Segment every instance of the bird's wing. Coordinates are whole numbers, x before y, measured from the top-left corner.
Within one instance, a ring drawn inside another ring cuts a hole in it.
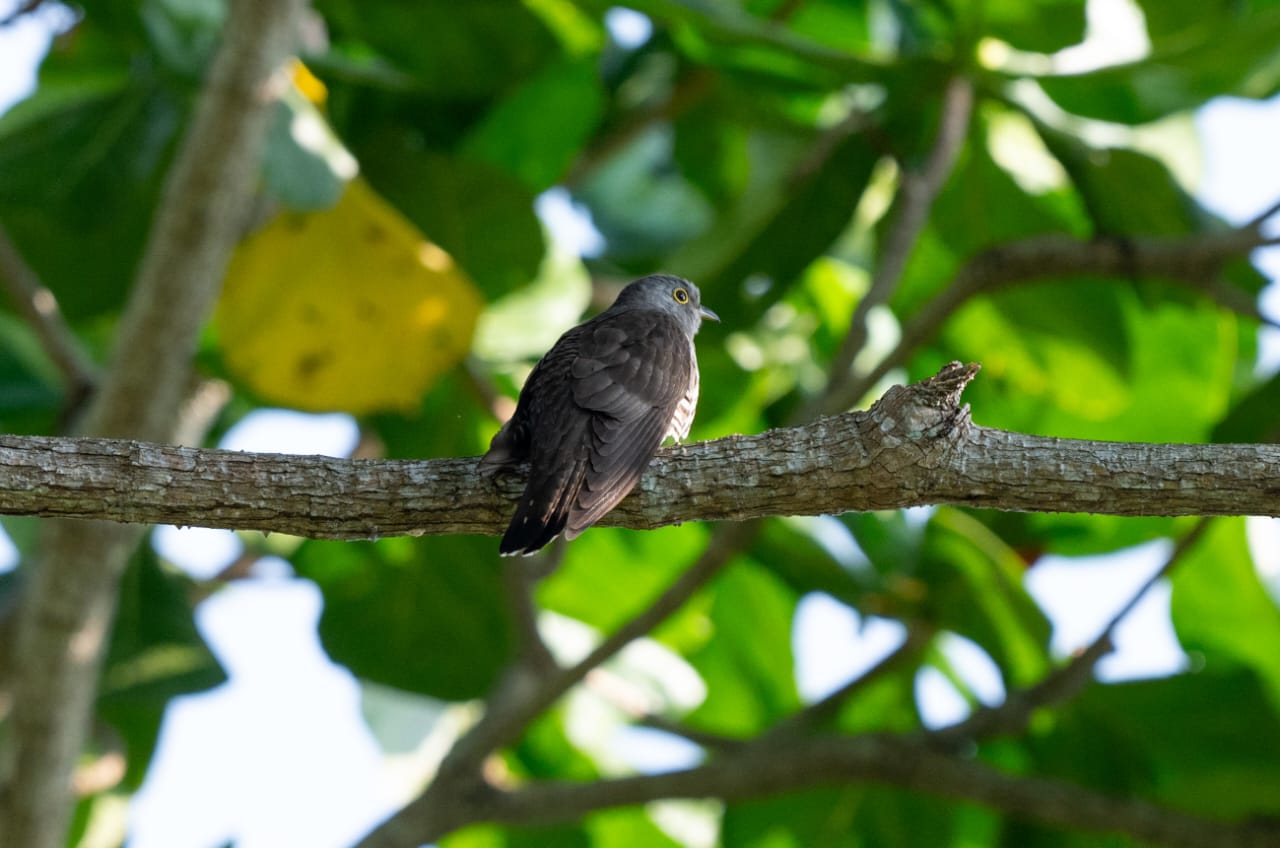
[[[585,325],[570,371],[572,397],[575,405],[590,415],[580,487],[569,511],[565,534],[571,540],[620,502],[636,484],[668,430],[677,406],[689,390],[694,365],[689,339],[677,322],[663,312],[634,310]]]
[[[572,398],[570,369],[578,354],[582,332],[586,324],[569,330],[537,364],[522,389],[515,413],[495,438],[482,463],[499,465],[528,459],[530,463],[529,477],[498,550],[504,555],[530,554],[543,547],[563,531],[571,506],[584,477],[586,435],[590,425],[589,415],[577,407]]]

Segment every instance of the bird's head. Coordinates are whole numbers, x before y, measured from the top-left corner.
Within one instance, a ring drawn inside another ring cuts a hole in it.
[[[632,282],[625,287],[614,302],[611,310],[639,308],[660,310],[672,314],[691,335],[696,333],[703,319],[720,321],[715,313],[701,304],[699,288],[691,282],[676,276],[658,274],[644,277]]]

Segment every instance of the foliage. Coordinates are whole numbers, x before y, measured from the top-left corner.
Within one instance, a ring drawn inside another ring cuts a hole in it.
[[[976,98],[957,158],[853,369],[864,374],[979,252],[1026,237],[1190,237],[1224,227],[1192,198],[1175,162],[1154,153],[1186,138],[1186,114],[1216,96],[1268,97],[1280,90],[1280,9],[1265,2],[1141,2],[1151,47],[1144,59],[1069,75],[1054,74],[1049,54],[1081,41],[1085,0],[900,3],[877,0],[635,0],[653,30],[637,44],[619,43],[598,0],[432,0],[409,4],[316,0],[324,44],[311,44],[273,123],[261,175],[261,218],[246,237],[198,359],[203,375],[227,380],[235,394],[210,438],[264,403],[357,413],[367,440],[393,458],[479,454],[537,353],[582,314],[588,272],[597,306],[626,278],[660,269],[692,277],[724,322],[699,336],[703,396],[692,438],[758,431],[790,421],[822,394],[858,301],[867,296],[907,198],[901,185],[928,161],[952,79],[970,79]],[[738,738],[760,733],[800,709],[790,634],[800,599],[822,592],[855,610],[970,639],[993,661],[1007,690],[1033,685],[1056,666],[1048,621],[1021,581],[1041,556],[1105,553],[1187,532],[1185,522],[1078,515],[1010,515],[937,508],[921,519],[874,513],[808,522],[772,519],[725,570],[652,634],[666,658],[656,669],[619,668],[691,729]],[[1066,437],[1145,441],[1273,440],[1280,427],[1277,380],[1254,382],[1256,319],[1206,290],[1139,273],[1108,277],[1067,273],[972,294],[890,377],[926,377],[949,359],[980,361],[985,371],[966,396],[981,424]],[[209,0],[88,3],[42,65],[38,91],[0,119],[0,221],[57,300],[82,345],[103,358],[224,12]],[[1243,819],[1280,815],[1280,612],[1254,567],[1241,520],[1217,520],[1172,578],[1174,627],[1194,663],[1170,679],[1097,685],[1017,738],[984,742],[973,754],[1016,773],[1054,777],[1199,813]],[[288,552],[294,570],[325,594],[319,633],[332,657],[362,679],[453,703],[484,696],[512,655],[514,627],[492,539],[421,538],[346,544],[306,542]],[[911,792],[856,785],[729,804],[719,818],[723,845],[1077,845],[1084,838]],[[129,575],[97,710],[128,748],[127,789],[141,783],[168,700],[218,684],[222,676],[191,622],[196,586],[144,553]],[[710,531],[691,525],[648,533],[595,528],[571,545],[535,594],[545,611],[605,633],[623,624],[700,555]],[[29,326],[11,311],[0,314],[0,430],[55,434],[73,404]],[[588,780],[617,769],[616,757],[581,742],[570,707],[544,715],[506,755],[512,778]],[[636,808],[542,830],[475,827],[447,838],[445,845],[682,845]],[[849,704],[836,723],[846,732],[911,730],[919,723],[914,684],[924,668],[940,668],[969,697],[970,686],[939,649],[914,656]],[[564,255],[535,215],[535,197],[557,186],[590,214],[604,245],[587,259]],[[1221,275],[1248,302],[1264,280],[1241,262]],[[706,692],[692,704],[673,694],[672,676],[694,670]],[[20,520],[4,522],[20,543],[32,534]]]

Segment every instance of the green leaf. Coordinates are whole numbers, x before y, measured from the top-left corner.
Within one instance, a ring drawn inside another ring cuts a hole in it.
[[[1195,229],[1203,217],[1199,207],[1176,180],[1166,164],[1147,154],[1124,148],[1097,149],[1089,146],[1076,137],[1040,125],[1038,129],[1047,146],[1063,165],[1077,190],[1093,224],[1095,235],[1182,235]]]
[[[1024,588],[1022,580],[1024,564],[1019,555],[975,519],[956,509],[938,508],[926,527],[920,578],[929,589],[924,603],[935,624],[971,639],[987,651],[1000,668],[1007,686],[1024,686],[1037,682],[1049,669],[1048,646],[1051,628],[1042,611]]]
[[[476,825],[450,834],[439,840],[441,848],[550,848],[554,846],[606,848],[680,848],[681,843],[677,843],[664,833],[642,809],[625,807],[595,813],[585,818],[580,829],[572,827],[502,827],[491,825]]]
[[[541,192],[562,179],[578,153],[601,119],[603,99],[596,67],[585,60],[551,65],[501,100],[463,142],[462,153],[500,167],[518,178],[532,191]]]
[[[524,735],[506,757],[508,767],[521,778],[535,780],[563,779],[582,782],[599,778],[599,773],[594,763],[572,743],[565,727],[565,709],[561,708],[544,714],[533,721]]]
[[[655,128],[645,132],[624,149],[590,172],[575,188],[574,198],[589,206],[595,226],[605,238],[611,259],[616,262],[646,266],[681,243],[706,230],[711,220],[711,211],[707,203],[682,176],[670,168],[672,140],[662,128]],[[701,276],[683,268],[683,273],[697,276],[705,292],[711,290]],[[670,267],[681,268],[678,263],[672,262]]]
[[[1022,0],[961,0],[953,5],[961,31],[960,36],[972,42],[983,35],[998,38],[1021,50],[1051,53],[1081,42],[1085,33],[1085,0],[1039,0],[1033,3]]]
[[[1257,386],[1234,404],[1226,416],[1213,428],[1211,438],[1215,443],[1280,443],[1280,373]]]
[[[994,151],[1024,148],[1020,161],[1021,171],[1034,173],[1052,171],[1056,166],[1047,150],[1024,150],[1035,145],[1033,130],[1021,115],[991,108],[980,109],[974,127],[951,176],[932,207],[929,225],[913,250],[893,300],[896,309],[907,315],[951,283],[962,263],[982,251],[1014,240],[1055,233],[1088,234],[1089,228],[1077,198],[1065,189],[1038,188],[1035,192],[1023,185],[1027,175],[1008,171],[1002,162],[1008,159],[1007,152],[998,162]],[[895,216],[891,209],[877,228],[881,238]]]
[[[944,845],[983,845],[995,842],[965,841],[977,832],[992,832],[996,817],[989,812],[974,816],[952,802],[873,786],[856,785],[788,793],[765,799],[731,804],[726,808],[721,841],[725,848],[859,848],[864,845],[879,848],[931,848]]]
[[[159,176],[180,118],[180,106],[144,78],[136,80],[136,88],[81,100],[56,97],[57,105],[32,107],[42,117],[14,122],[13,131],[0,130],[0,217],[29,264],[58,299],[63,312],[72,320],[114,309],[122,302],[140,254],[159,193]]]
[[[416,414],[381,414],[370,416],[367,422],[383,444],[387,458],[416,458],[474,456],[484,452],[499,427],[487,410],[483,409],[466,385],[468,379],[456,368],[444,374],[425,396]]]
[[[806,848],[819,845],[825,848],[855,848],[863,844],[862,837],[852,826],[867,799],[867,789],[857,786],[836,789],[822,789],[789,793],[775,797],[730,804],[725,808],[720,843],[726,848]]]
[[[1133,399],[1129,376],[1133,356],[1126,305],[1127,295],[1115,283],[1078,279],[1016,288],[973,299],[946,324],[943,337],[948,357],[982,362],[983,378],[994,381],[971,396],[984,425],[1072,436],[1077,431],[1068,426],[1062,430],[1047,430],[1041,420],[1052,409],[1065,419],[1107,423],[1128,409]],[[989,389],[1001,395],[998,403],[981,396]]]
[[[368,181],[431,240],[451,255],[485,294],[489,301],[535,278],[544,252],[543,231],[533,211],[534,196],[528,189],[491,165],[417,149],[406,134],[381,134],[357,149]]]
[[[799,595],[815,592],[825,593],[855,608],[860,608],[860,601],[875,578],[865,573],[871,569],[865,566],[862,572],[849,564],[841,562],[815,538],[812,526],[805,532],[806,525],[796,520],[773,520],[765,523],[764,531],[751,549],[751,555],[789,585]]]
[[[315,5],[329,24],[335,51],[357,55],[373,50],[400,71],[411,76],[415,89],[437,96],[462,99],[493,95],[508,87],[512,80],[529,79],[557,50],[558,44],[543,22],[518,0],[469,0],[465,4],[446,0],[424,0],[412,3],[364,3],[357,0],[322,0]]]
[[[747,2],[748,8],[760,15],[775,14],[784,6],[789,6],[791,13],[785,22],[788,29],[818,44],[858,55],[871,55],[873,46],[871,18],[873,14],[864,3],[850,3],[845,0],[808,0],[800,4],[788,4],[774,0],[765,2]]]
[[[511,638],[499,559],[492,541],[485,537],[394,538],[368,543],[306,541],[291,559],[299,574],[316,582],[325,598],[319,628],[322,643],[333,660],[348,667],[358,677],[413,692],[447,700],[463,700],[484,695],[509,656]]]
[[[708,529],[698,524],[644,531],[596,527],[567,546],[563,560],[555,572],[539,585],[538,602],[548,609],[570,616],[605,632],[612,632],[643,609],[692,564],[705,545],[708,537]]]
[[[1147,33],[1154,46],[1190,41],[1199,42],[1215,29],[1222,26],[1243,9],[1244,5],[1231,0],[1136,0],[1145,21]]]
[[[862,135],[854,134],[840,142],[816,167],[800,167],[803,154],[796,156],[794,141],[762,138],[753,142],[752,161],[775,171],[763,179],[755,178],[734,209],[700,239],[685,246],[670,262],[701,281],[705,289],[712,291],[733,291],[749,278],[758,277],[773,284],[770,296],[751,305],[749,310],[725,309],[721,317],[729,324],[740,324],[757,314],[791,285],[809,264],[826,252],[849,224],[879,155]],[[793,167],[779,173],[776,165],[765,164],[770,157],[778,155],[777,144]]]
[[[1217,669],[1156,680],[1092,687],[1070,708],[1057,733],[1036,746],[1041,767],[1051,775],[1095,786],[1111,794],[1144,797],[1192,812],[1228,820],[1275,816],[1280,810],[1280,728],[1273,694],[1269,694],[1256,676],[1242,670]]]
[[[635,848],[640,845],[646,848],[680,848],[684,843],[678,843],[660,829],[643,809],[633,808],[619,808],[593,814],[586,819],[585,824],[590,835],[592,848]]]
[[[13,434],[43,434],[55,430],[65,402],[63,390],[58,386],[59,378],[43,347],[30,327],[17,319],[6,314],[0,314],[0,431]]]
[[[687,658],[707,684],[707,699],[687,718],[692,725],[721,733],[744,736],[758,732],[799,706],[799,697],[795,687],[791,646],[791,624],[798,596],[766,570],[746,560],[739,560],[710,587],[711,603],[708,620],[714,632],[706,644]]]
[[[211,57],[221,35],[226,14],[225,4],[216,0],[146,0],[140,4],[139,15],[153,50],[166,67],[197,79]]]
[[[678,30],[683,48],[700,61],[763,70],[829,85],[874,79],[881,66],[856,52],[857,44],[844,44],[842,49],[834,49],[746,13],[736,4],[700,2],[696,0],[633,0],[627,6],[644,14],[657,22]],[[591,0],[593,7],[607,7],[607,3]]]
[[[1280,711],[1280,609],[1261,583],[1251,557],[1245,535],[1245,520],[1241,518],[1216,518],[1209,529],[1182,559],[1172,577],[1171,613],[1175,629],[1183,646],[1194,658],[1198,653],[1210,669],[1244,666],[1256,673],[1269,692],[1274,710]]]
[[[1272,6],[1246,10],[1230,16],[1208,14],[1202,18],[1205,25],[1181,29],[1177,38],[1161,39],[1149,57],[1137,62],[1069,76],[1043,77],[1038,80],[1046,93],[1068,112],[1095,119],[1132,124],[1147,123],[1174,113],[1195,109],[1213,97],[1227,95],[1262,99],[1280,91],[1280,7]],[[1157,27],[1179,26],[1176,20],[1157,17]]]
[[[163,715],[171,699],[212,688],[226,681],[226,675],[196,628],[190,598],[192,581],[162,566],[148,545],[143,546],[134,558],[120,583],[120,600],[98,691],[97,712],[121,734],[129,751],[126,784],[135,789],[141,785],[157,741]]]
[[[1024,330],[1007,322],[996,305],[1004,298],[977,298],[948,323],[938,360],[975,359],[984,362],[984,373],[965,393],[983,425],[1083,439],[1182,442],[1202,442],[1227,409],[1241,326],[1234,315],[1170,302],[1144,306],[1118,282],[1083,285],[1083,281],[1026,288],[1027,308],[1034,308],[1037,297],[1044,313],[1087,309],[1086,292],[1097,292],[1098,322],[1105,332],[1109,312],[1120,308],[1129,358],[1122,369],[1102,358],[1109,347],[1118,356],[1117,341],[1097,342],[1099,329],[1065,321],[1058,330]],[[912,367],[918,378],[933,373],[940,362],[920,359]],[[1059,297],[1059,292],[1084,285],[1079,291]]]
[[[284,204],[295,210],[315,210],[329,208],[338,201],[349,178],[355,174],[356,163],[320,113],[296,88],[290,88],[275,106],[263,161],[263,177],[269,191]]]

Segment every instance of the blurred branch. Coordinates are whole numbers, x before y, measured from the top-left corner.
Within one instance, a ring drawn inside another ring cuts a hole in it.
[[[805,426],[661,449],[635,491],[600,524],[648,529],[693,520],[742,520],[775,515],[814,515],[942,503],[1017,511],[1137,515],[1280,515],[1280,493],[1274,483],[1280,468],[1280,446],[1155,444],[1062,439],[1027,435],[975,425],[959,400],[959,391],[978,369],[953,365],[926,381],[907,387],[894,386],[869,411],[830,417]],[[502,532],[522,482],[518,473],[485,480],[476,473],[476,458],[376,461],[202,450],[120,440],[0,436],[0,513],[272,531],[317,538],[360,539],[375,536]],[[717,545],[741,544],[737,530],[727,526],[714,536]],[[705,568],[713,574],[724,555],[714,551]]]
[[[868,336],[867,320],[871,310],[888,302],[899,284],[908,260],[926,224],[934,201],[952,172],[967,133],[972,114],[974,95],[972,82],[958,75],[949,81],[943,97],[937,137],[926,160],[919,169],[906,169],[902,177],[896,216],[889,228],[873,274],[868,292],[859,301],[850,320],[850,327],[829,369],[828,390],[804,417],[838,411],[851,405],[839,403],[844,387],[852,378],[851,367],[859,352],[865,347]]]
[[[693,728],[658,713],[652,701],[639,687],[626,679],[603,668],[595,668],[586,676],[585,683],[589,690],[623,713],[637,725],[673,735],[709,750],[724,750],[744,745],[746,740]]]
[[[259,166],[278,76],[296,36],[304,0],[235,0],[230,4],[222,41],[210,67],[192,119],[167,178],[128,303],[120,322],[110,366],[84,418],[82,431],[105,437],[168,440],[178,432],[199,332],[219,288],[228,258],[242,232]],[[141,528],[118,524],[61,521],[45,524],[19,615],[12,711],[0,812],[0,844],[36,848],[62,847],[72,807],[71,776],[85,736],[101,660],[116,603],[118,577],[141,537]],[[56,478],[56,466],[45,469]]]
[[[1179,848],[1269,848],[1280,843],[1280,827],[1273,822],[1235,824],[1196,816],[1140,800],[1113,798],[1070,783],[1035,776],[1007,774],[979,761],[942,754],[917,741],[883,734],[849,737],[788,738],[771,744],[751,743],[722,754],[705,765],[673,772],[590,782],[542,782],[506,792],[480,783],[456,799],[457,805],[434,816],[408,815],[400,832],[366,840],[360,848],[407,848],[435,840],[465,823],[482,822],[521,824],[574,821],[598,810],[674,798],[711,798],[732,802],[813,787],[867,783],[882,784],[944,798],[975,803],[1019,818],[1081,831],[1127,835],[1144,843]]]
[[[10,13],[0,19],[0,29],[11,25],[21,18],[34,12],[48,0],[22,0]]]
[[[935,634],[931,627],[914,623],[908,625],[906,637],[903,643],[868,670],[831,693],[780,722],[768,731],[768,737],[774,737],[814,731],[833,719],[846,704],[873,684],[916,660],[932,641]]]
[[[538,560],[522,559],[514,562],[503,569],[503,579],[512,620],[515,626],[516,650],[516,662],[527,665],[532,671],[555,669],[556,664],[540,634],[537,623],[537,609],[534,599],[536,581],[541,575]]]
[[[98,378],[96,367],[64,320],[56,299],[26,262],[4,227],[0,224],[0,278],[12,303],[38,337],[44,349],[63,376],[67,390],[67,408],[73,410],[93,390]]]
[[[860,401],[889,371],[906,363],[918,348],[936,335],[943,324],[971,298],[1013,285],[1081,275],[1163,278],[1205,293],[1219,304],[1268,324],[1275,323],[1260,314],[1253,300],[1242,293],[1225,294],[1217,273],[1224,262],[1248,255],[1254,249],[1280,243],[1280,238],[1264,235],[1256,225],[1225,232],[1173,237],[1106,238],[1087,241],[1060,234],[1037,236],[993,247],[970,259],[947,285],[903,325],[901,337],[894,349],[865,374],[853,377],[831,394],[831,401],[822,407],[829,410],[845,409]]]
[[[1266,208],[1244,225],[1242,229],[1260,231],[1265,225],[1268,220],[1280,212],[1280,200],[1278,200],[1270,206]]]
[[[962,722],[927,734],[929,743],[947,750],[961,749],[977,740],[995,735],[1011,735],[1023,731],[1036,710],[1065,703],[1077,695],[1092,682],[1094,669],[1099,661],[1114,650],[1113,634],[1120,624],[1152,589],[1168,576],[1191,548],[1199,541],[1213,519],[1205,517],[1199,520],[1190,531],[1181,538],[1162,567],[1143,584],[1115,614],[1094,641],[1065,664],[1031,687],[1010,693],[999,706],[980,708]]]
[[[530,668],[525,662],[512,665],[488,701],[486,712],[476,724],[456,742],[444,760],[434,780],[420,796],[388,818],[358,844],[357,848],[384,848],[388,846],[415,846],[431,839],[422,838],[423,833],[445,833],[470,820],[457,818],[477,791],[483,790],[482,766],[485,759],[502,746],[518,739],[530,721],[556,702],[566,692],[635,639],[645,634],[677,609],[739,551],[756,531],[754,523],[719,528],[696,562],[659,597],[576,664],[550,673]]]

